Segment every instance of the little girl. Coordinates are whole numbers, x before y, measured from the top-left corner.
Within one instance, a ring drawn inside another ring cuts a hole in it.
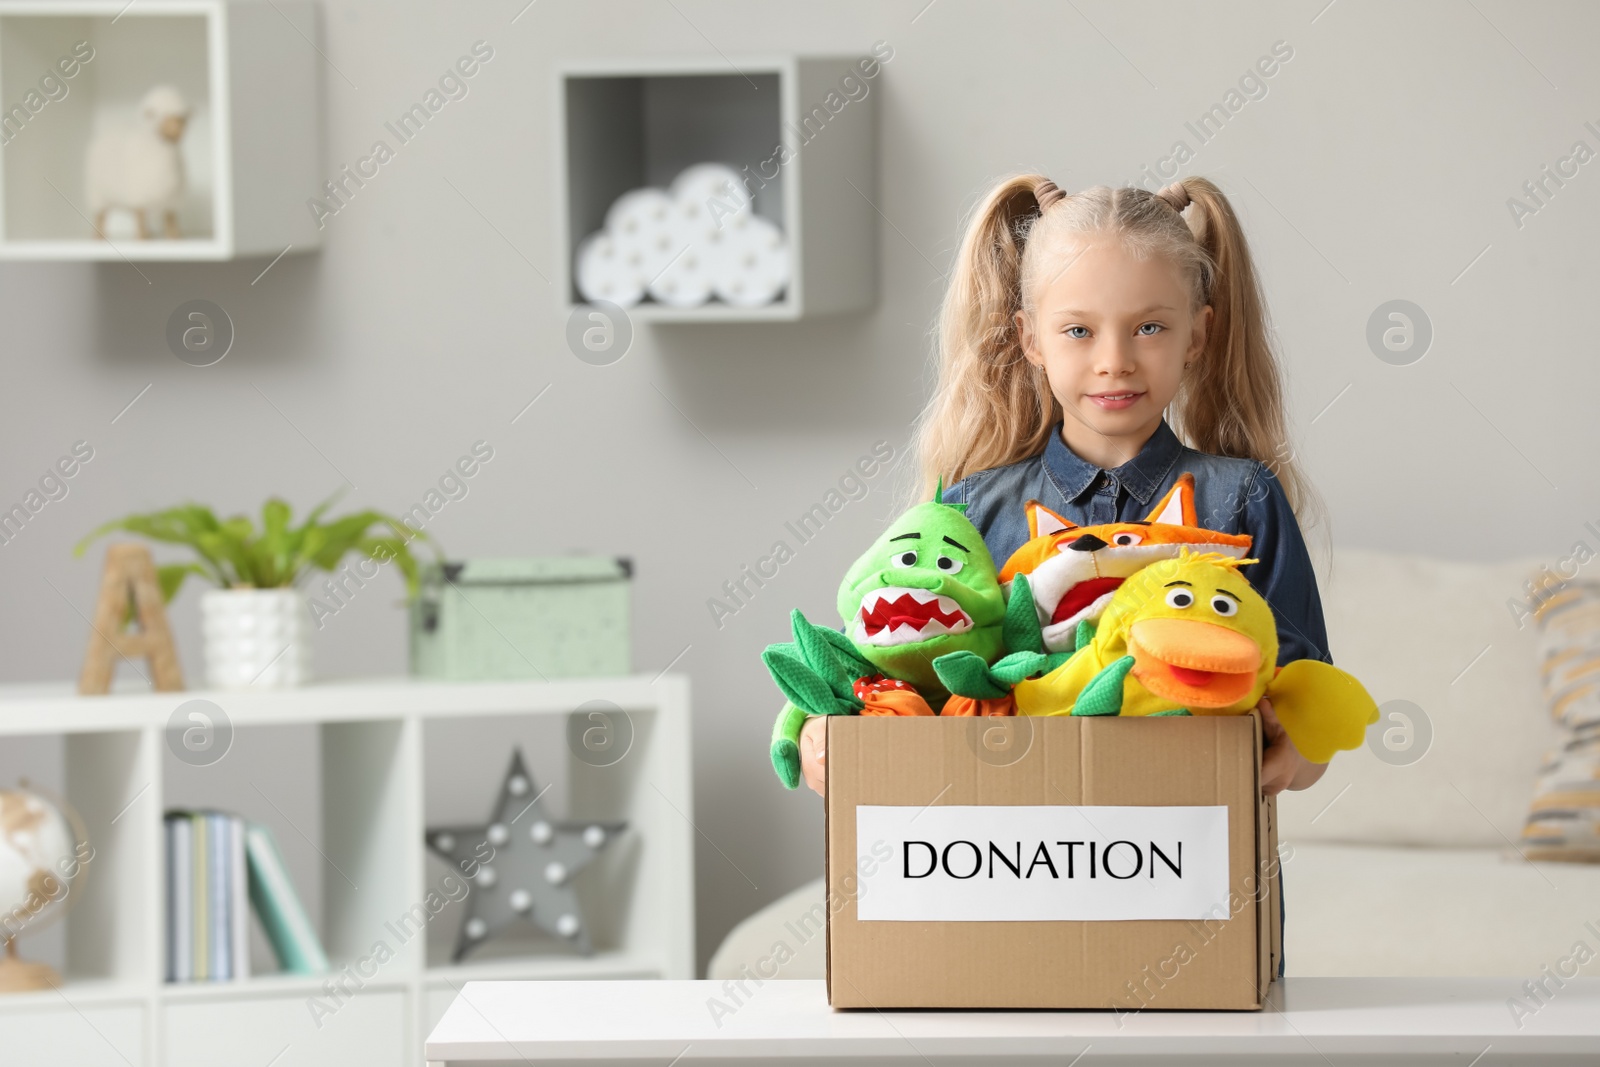
[[[967,228],[941,313],[939,379],[920,422],[917,445],[923,479],[916,500],[930,499],[940,478],[947,502],[961,502],[999,564],[1029,538],[1023,503],[1033,498],[1079,526],[1142,519],[1185,470],[1194,473],[1197,522],[1208,529],[1252,536],[1247,578],[1273,607],[1279,632],[1279,664],[1307,657],[1331,663],[1317,585],[1296,515],[1311,494],[1287,448],[1280,377],[1248,248],[1236,216],[1222,191],[1206,178],[1181,179],[1158,192],[1100,186],[1069,195],[1041,175],[1021,175],[1000,182],[979,204]],[[1263,794],[1305,788],[1321,778],[1327,764],[1308,764],[1287,740],[1265,698],[1260,705],[1267,732],[1262,771]],[[815,792],[824,790],[823,721],[808,720],[801,737],[802,772]],[[1196,448],[1187,447],[1165,418],[1168,407]]]
[[[1039,174],[1004,179],[981,201],[969,223],[941,312],[939,384],[919,424],[917,448],[923,477],[917,500],[929,500],[941,478],[947,502],[961,502],[999,564],[1029,538],[1023,503],[1033,498],[1079,526],[1142,519],[1185,470],[1194,473],[1197,517],[1203,528],[1253,537],[1246,577],[1274,608],[1279,632],[1279,664],[1307,657],[1330,662],[1318,589],[1296,514],[1311,496],[1287,449],[1280,378],[1249,251],[1235,213],[1220,189],[1205,178],[1185,178],[1158,191],[1098,186],[1068,195]],[[1311,786],[1327,768],[1300,757],[1264,698],[1260,705],[1266,732],[1261,781],[1264,795]],[[807,722],[801,737],[802,772],[814,791],[824,792],[823,720],[820,715]],[[1191,449],[1167,421],[1169,408]]]

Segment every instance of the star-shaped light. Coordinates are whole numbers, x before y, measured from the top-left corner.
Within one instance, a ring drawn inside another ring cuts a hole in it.
[[[515,750],[496,806],[487,825],[429,828],[425,835],[428,848],[468,879],[467,909],[451,960],[455,963],[495,934],[526,919],[587,955],[593,954],[588,932],[571,881],[628,823],[547,819],[519,748]]]

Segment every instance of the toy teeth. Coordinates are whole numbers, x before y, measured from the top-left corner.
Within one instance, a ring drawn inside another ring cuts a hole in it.
[[[826,714],[983,716],[1012,714],[1015,708],[1007,692],[992,699],[950,695],[932,666],[935,658],[950,652],[967,652],[983,671],[1003,652],[1006,602],[994,564],[979,532],[964,516],[965,505],[941,503],[942,488],[934,501],[917,505],[894,522],[848,571],[838,591],[837,606],[848,634],[810,623],[798,609],[791,617],[794,640],[767,647],[762,660],[788,702],[774,725],[770,746],[773,767],[786,787],[796,788],[800,779],[798,736],[808,716]]]
[[[874,590],[865,595],[856,616],[857,622],[854,638],[858,643],[883,647],[919,641],[943,634],[965,633],[973,627],[973,620],[952,597],[943,596],[929,590],[890,586]]]
[[[1152,562],[1176,557],[1182,549],[1213,551],[1240,558],[1248,553],[1252,540],[1248,534],[1226,534],[1199,527],[1194,500],[1194,474],[1185,471],[1143,520],[1080,527],[1033,500],[1025,505],[1031,539],[1013,553],[1000,570],[1001,582],[1010,582],[1021,573],[1029,578],[1046,649],[1052,652],[1075,650],[1078,623],[1096,621],[1122,583]]]

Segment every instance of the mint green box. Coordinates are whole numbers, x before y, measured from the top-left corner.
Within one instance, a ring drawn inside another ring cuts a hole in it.
[[[530,558],[486,559],[421,566],[421,592],[410,608],[410,661],[412,675],[447,680],[474,680],[617,676],[632,674],[630,651],[631,562],[625,558],[569,556]]]

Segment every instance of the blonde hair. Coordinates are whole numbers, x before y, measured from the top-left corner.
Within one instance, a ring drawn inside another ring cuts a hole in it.
[[[1014,313],[1032,314],[1041,281],[1064,264],[1071,245],[1099,237],[1115,238],[1140,260],[1159,255],[1173,264],[1190,287],[1192,311],[1211,304],[1214,313],[1204,350],[1171,403],[1168,419],[1179,438],[1201,452],[1261,461],[1277,476],[1294,511],[1322,509],[1288,447],[1280,369],[1270,341],[1265,306],[1241,226],[1223,191],[1206,178],[1190,177],[1153,194],[1142,188],[1097,186],[1066,195],[1043,175],[1024,174],[1002,180],[977,204],[968,222],[939,317],[937,385],[915,431],[914,448],[921,469],[916,499],[929,499],[940,478],[947,485],[978,472],[1039,454],[1062,413],[1042,370],[1025,360]]]

